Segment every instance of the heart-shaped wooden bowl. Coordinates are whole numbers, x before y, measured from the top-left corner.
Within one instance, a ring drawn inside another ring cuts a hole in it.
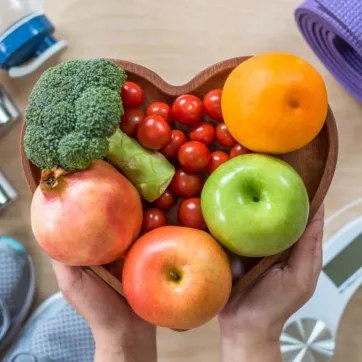
[[[336,168],[338,149],[338,136],[334,117],[330,108],[323,128],[317,137],[305,147],[294,152],[280,156],[297,170],[303,179],[308,191],[310,202],[310,218],[312,218],[321,205],[329,188]],[[182,94],[193,94],[202,98],[209,90],[216,88],[222,88],[227,77],[234,68],[250,57],[241,57],[223,61],[204,70],[188,83],[181,86],[173,86],[167,83],[152,71],[136,64],[119,60],[112,60],[118,65],[124,68],[128,75],[128,79],[139,84],[145,90],[145,107],[155,101],[162,101],[171,104],[176,97]],[[286,253],[260,259],[252,259],[248,264],[253,266],[238,280],[234,283],[232,295],[243,293],[247,289],[264,273]],[[89,266],[92,270],[117,291],[122,295],[122,288],[120,280],[122,261],[118,261],[106,266]],[[40,179],[40,170],[29,162],[24,152],[22,140],[25,129],[25,123],[22,128],[21,139],[21,158],[24,172],[30,190],[34,192]]]

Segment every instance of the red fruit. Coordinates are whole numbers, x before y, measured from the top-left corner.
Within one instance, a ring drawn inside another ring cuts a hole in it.
[[[143,221],[142,230],[145,234],[146,233],[157,228],[167,225],[167,218],[163,211],[160,210],[156,208],[152,208],[145,211],[143,217]]]
[[[210,145],[214,140],[215,136],[215,130],[213,126],[211,124],[207,123],[201,123],[193,127],[189,134],[189,137],[191,141],[198,141],[206,145]]]
[[[182,131],[176,129],[171,131],[171,135],[169,143],[163,148],[159,151],[169,160],[174,160],[177,158],[179,149],[183,144],[187,142],[187,139],[185,135]]]
[[[216,137],[220,144],[227,147],[235,145],[237,142],[232,136],[227,128],[226,124],[224,123],[219,123],[216,128]]]
[[[127,301],[136,314],[153,325],[182,330],[194,328],[202,325],[216,316],[224,307],[230,296],[232,285],[231,266],[227,255],[221,246],[209,233],[199,230],[178,226],[165,226],[152,231],[140,237],[127,254],[125,260],[122,273],[122,283]]]
[[[210,157],[210,152],[207,146],[200,142],[196,141],[190,141],[181,146],[178,152],[178,159],[180,163],[184,168],[186,170],[192,172],[198,172],[204,169],[207,165],[209,161]]]
[[[145,115],[141,110],[137,109],[130,109],[126,111],[125,112],[121,119],[120,129],[130,137],[135,138],[137,134],[137,129],[140,122],[144,120],[145,116]]]
[[[158,150],[166,146],[170,140],[171,136],[171,129],[167,122],[160,116],[154,115],[145,118],[139,125],[137,131],[137,138],[141,145],[148,149],[154,150]]]
[[[144,99],[144,93],[141,87],[137,84],[133,82],[127,81],[126,81],[123,86],[121,90],[121,98],[123,105],[125,109],[136,108],[140,106],[143,103]]]
[[[57,177],[57,183],[52,184],[42,183],[36,190],[33,197],[31,207],[31,223],[33,232],[39,244],[51,258],[68,265],[78,266],[97,265],[107,264],[121,256],[138,236],[142,225],[142,204],[137,190],[126,178],[107,162],[99,160],[94,162],[92,166],[86,170],[67,174]],[[49,182],[55,181],[48,177]]]
[[[178,217],[180,225],[184,226],[203,230],[207,229],[202,213],[201,208],[201,203],[200,198],[192,198],[183,200],[179,207],[178,212]]]
[[[210,174],[218,167],[225,162],[229,160],[229,156],[224,152],[220,151],[216,151],[212,153],[211,152],[211,157],[209,162],[206,168],[206,172],[209,174]]]
[[[191,173],[181,168],[177,169],[173,178],[170,185],[171,190],[177,195],[181,197],[187,198],[194,197],[199,195],[202,189],[204,183],[202,178],[200,174],[196,173]]]
[[[167,104],[163,102],[154,102],[147,108],[146,112],[147,116],[156,115],[158,115],[164,118],[166,122],[171,123],[173,119],[171,107]]]
[[[187,95],[183,95],[178,97],[174,102],[172,107],[172,111],[175,118],[179,123],[186,125],[194,125],[198,123],[202,119],[203,113],[203,104],[201,100],[197,97],[193,95]]]
[[[205,112],[212,118],[216,120],[221,121],[223,120],[221,106],[221,100],[222,90],[220,89],[216,89],[207,93],[204,98],[203,101]]]
[[[245,154],[251,153],[251,151],[245,147],[240,144],[237,144],[233,146],[230,152],[230,158],[233,158],[240,155]]]
[[[162,195],[155,201],[155,205],[159,208],[162,209],[168,209],[175,205],[177,200],[175,196],[170,189],[166,189]]]

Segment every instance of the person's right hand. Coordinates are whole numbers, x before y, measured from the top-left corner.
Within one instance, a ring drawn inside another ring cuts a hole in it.
[[[77,267],[67,266],[53,260],[53,266],[60,289],[68,302],[88,323],[92,331],[94,337],[96,348],[95,361],[108,362],[124,361],[135,362],[155,362],[157,359],[156,342],[156,328],[137,316],[130,307],[124,297],[119,295],[92,271]]]
[[[289,317],[307,302],[313,294],[319,277],[322,265],[322,244],[324,217],[324,210],[322,206],[319,211],[309,225],[301,238],[293,248],[291,255],[287,261],[272,268],[254,285],[246,295],[236,296],[230,300],[219,316],[221,330],[223,351],[223,360],[228,362],[237,361],[266,361],[270,362],[281,361],[280,346],[279,339],[283,328]]]

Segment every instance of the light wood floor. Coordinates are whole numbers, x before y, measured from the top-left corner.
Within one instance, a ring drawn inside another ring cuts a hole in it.
[[[61,0],[45,0],[45,11],[56,26],[58,38],[67,39],[69,46],[61,60],[72,58],[111,57],[129,60],[151,68],[171,83],[178,84],[186,82],[196,73],[205,67],[222,59],[272,50],[292,52],[310,61],[323,75],[328,87],[330,102],[338,123],[340,138],[340,152],[339,163],[335,178],[326,201],[326,212],[327,216],[358,197],[362,197],[362,175],[360,158],[362,154],[362,106],[352,99],[324,68],[303,40],[294,22],[293,12],[300,0],[229,0],[225,1],[207,0],[185,0],[181,1],[159,0]],[[35,243],[29,225],[29,206],[31,197],[23,180],[18,151],[20,122],[11,131],[5,138],[0,140],[0,166],[20,193],[20,199],[0,217],[0,234],[8,234],[23,242],[35,260],[38,284],[37,302],[41,301],[56,291],[57,287],[49,261]],[[220,357],[218,327],[214,320],[202,328],[181,334],[165,330],[159,330],[160,361],[175,362],[218,361]],[[361,362],[362,347],[362,289],[355,294],[345,312],[339,330],[336,354],[332,362]],[[9,80],[5,74],[0,73],[0,83],[4,84],[20,108],[24,110],[31,87],[40,73],[23,80]]]

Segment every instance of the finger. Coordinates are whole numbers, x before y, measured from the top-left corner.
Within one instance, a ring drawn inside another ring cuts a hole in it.
[[[79,267],[75,267],[66,265],[52,259],[52,264],[57,280],[60,289],[65,295],[72,289],[76,289],[80,290],[83,288],[84,280],[83,270]]]
[[[65,296],[69,299],[74,299],[78,296],[82,296],[85,294],[95,294],[100,292],[114,293],[113,289],[106,284],[100,277],[90,270],[85,270],[81,267],[70,266],[66,265],[54,260],[52,260],[53,267],[58,283],[60,289]]]
[[[320,239],[316,246],[315,257],[314,261],[313,274],[315,275],[319,275],[322,269],[323,259],[323,236],[324,216],[324,207],[323,210],[323,223],[321,235]]]
[[[86,271],[79,267],[68,266],[53,260],[52,262],[54,271],[56,275],[60,290],[67,301],[90,325],[95,326],[105,324],[109,325],[116,322],[115,310],[119,315],[129,315],[130,308],[123,297],[118,294],[100,278],[95,273]]]
[[[55,273],[59,288],[63,295],[66,300],[80,313],[79,303],[80,304],[83,295],[87,290],[87,279],[85,274],[81,267],[68,266],[57,261],[52,260],[53,269]]]
[[[289,269],[292,274],[299,275],[315,276],[320,271],[322,260],[322,244],[324,220],[324,207],[322,206],[317,213],[307,228],[305,232],[295,246],[292,251],[288,264]]]

